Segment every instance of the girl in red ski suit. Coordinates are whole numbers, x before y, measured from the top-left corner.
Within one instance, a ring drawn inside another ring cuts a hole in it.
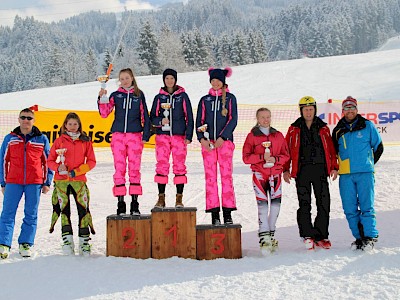
[[[260,247],[269,246],[277,247],[277,242],[274,238],[276,223],[280,211],[282,192],[282,179],[283,165],[289,161],[290,157],[287,143],[282,133],[270,126],[271,120],[271,113],[269,109],[265,108],[261,108],[257,110],[256,116],[258,123],[247,136],[242,151],[242,157],[245,164],[250,164],[253,172],[253,187],[255,192],[258,208]],[[269,152],[266,152],[265,142],[270,141]]]
[[[82,125],[79,117],[76,113],[70,112],[65,119],[61,131],[61,135],[54,142],[50,150],[48,161],[49,168],[55,171],[53,197],[52,195],[53,211],[50,232],[53,232],[55,225],[61,213],[61,228],[63,243],[62,247],[64,254],[74,254],[73,231],[70,218],[71,214],[70,195],[73,195],[77,206],[79,230],[78,234],[80,243],[79,253],[83,255],[90,254],[89,236],[90,236],[89,228],[94,235],[94,230],[91,213],[89,208],[90,198],[89,190],[86,184],[87,180],[86,173],[95,167],[96,163],[95,155],[92,144],[89,137],[82,130]],[[57,151],[59,149],[67,149],[63,155],[65,159],[64,165],[59,161]],[[67,174],[59,174],[63,171],[68,172]]]

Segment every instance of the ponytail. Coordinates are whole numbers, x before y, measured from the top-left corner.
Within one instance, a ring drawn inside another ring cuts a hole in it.
[[[226,85],[223,85],[222,90],[222,113],[221,111],[222,116],[227,116],[228,112],[227,108],[226,107]]]

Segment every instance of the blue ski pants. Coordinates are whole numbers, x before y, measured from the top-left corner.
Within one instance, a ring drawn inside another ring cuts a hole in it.
[[[18,240],[18,244],[26,243],[33,246],[37,227],[37,218],[41,189],[42,185],[38,184],[32,184],[24,185],[7,183],[5,187],[3,203],[3,208],[0,219],[0,244],[11,247],[17,209],[23,194],[25,195],[24,216],[20,234]]]
[[[353,236],[357,239],[362,238],[362,235],[359,224],[361,224],[363,229],[363,236],[374,238],[378,236],[378,232],[376,228],[376,219],[374,205],[374,185],[375,181],[373,172],[367,172],[365,173],[357,173],[340,175],[339,182],[340,194],[341,196],[343,209],[351,231]]]

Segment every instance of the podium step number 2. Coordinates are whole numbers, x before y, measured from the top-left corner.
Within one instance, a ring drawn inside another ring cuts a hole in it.
[[[143,259],[151,257],[151,215],[145,215],[135,216],[127,215],[112,215],[107,217],[107,245],[106,254],[107,256],[126,257],[139,258]]]

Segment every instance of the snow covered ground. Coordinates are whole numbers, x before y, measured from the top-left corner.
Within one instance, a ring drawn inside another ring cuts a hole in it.
[[[399,232],[400,204],[398,196],[400,192],[400,146],[387,147],[376,169],[376,200],[377,220],[380,237],[375,250],[370,253],[352,252],[349,247],[353,240],[342,211],[337,181],[330,184],[332,202],[330,234],[332,249],[307,252],[299,239],[296,220],[297,198],[294,184],[284,184],[282,206],[276,234],[281,250],[275,255],[264,257],[259,254],[257,231],[258,227],[256,206],[249,167],[242,163],[240,150],[236,151],[234,159],[234,179],[238,210],[233,213],[234,222],[242,225],[242,240],[243,258],[236,260],[221,259],[210,261],[175,258],[161,260],[106,257],[106,217],[116,212],[116,202],[111,193],[113,166],[109,149],[96,150],[98,165],[88,175],[88,185],[91,191],[91,209],[97,234],[92,236],[93,254],[90,258],[61,256],[60,222],[53,234],[48,234],[51,212],[51,194],[42,196],[39,213],[39,222],[35,247],[36,256],[30,259],[21,259],[16,248],[23,211],[22,204],[18,210],[12,251],[9,259],[0,261],[0,294],[2,299],[223,299],[332,299],[400,299],[400,245]],[[324,102],[329,98],[340,99],[350,94],[365,101],[399,101],[400,49],[358,55],[316,59],[308,59],[243,66],[233,68],[233,76],[227,80],[240,103],[259,104],[266,107],[270,103],[295,103],[303,96],[309,94]],[[0,110],[19,109],[34,104],[55,108],[96,109],[95,98],[99,88],[99,83],[77,85],[0,95]],[[197,207],[197,224],[210,224],[210,215],[205,214],[204,178],[200,151],[190,151],[187,160],[189,182],[184,191],[184,205]],[[153,181],[155,162],[154,149],[145,149],[142,161],[142,181],[144,194],[140,199],[142,213],[149,213],[156,201],[156,185]],[[186,88],[195,106],[198,100],[209,88],[208,77],[204,71],[178,75],[178,82]],[[147,95],[149,104],[160,87],[161,76],[139,77],[139,85]],[[174,185],[167,186],[167,206],[174,203]],[[76,209],[72,209],[73,224],[77,224]],[[108,89],[113,91],[115,84],[112,80]]]

